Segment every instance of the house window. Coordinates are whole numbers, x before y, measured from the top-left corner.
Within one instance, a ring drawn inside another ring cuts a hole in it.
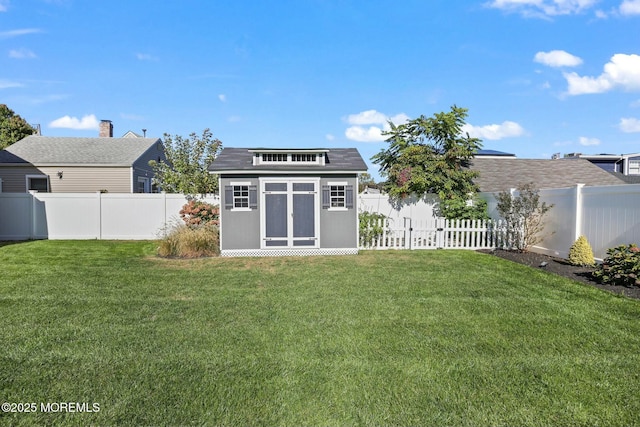
[[[146,193],[150,192],[149,185],[149,178],[147,177],[138,177],[137,186],[137,193]]]
[[[247,182],[233,182],[229,185],[225,186],[225,209],[238,210],[249,210],[257,208],[257,186]]]
[[[49,181],[48,176],[44,175],[26,175],[26,183],[27,191],[49,192]]]
[[[629,175],[640,175],[640,160],[630,160],[629,163],[629,172],[628,170]]]
[[[349,185],[345,182],[329,182],[328,185],[324,185],[322,193],[322,205],[323,209],[336,210],[345,210],[353,208],[353,185]]]

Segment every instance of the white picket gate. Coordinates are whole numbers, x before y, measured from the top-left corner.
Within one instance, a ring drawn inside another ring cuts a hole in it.
[[[377,250],[396,249],[468,249],[472,250],[483,249],[491,249],[508,246],[505,240],[505,228],[502,221],[488,220],[449,220],[442,218],[438,218],[423,220],[416,220],[404,217],[402,221],[391,221],[387,219],[374,220],[362,229],[360,237],[360,248]]]

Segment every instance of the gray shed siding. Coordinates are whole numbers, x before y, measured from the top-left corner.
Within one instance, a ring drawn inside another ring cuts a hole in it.
[[[320,209],[320,243],[322,248],[357,248],[358,244],[357,240],[358,232],[357,185],[357,178],[354,176],[350,177],[336,176],[323,176],[320,182],[321,187],[331,182],[347,182],[347,185],[353,185],[354,191],[354,207],[344,211],[334,211],[327,209]]]
[[[219,184],[221,201],[220,207],[221,235],[221,250],[259,250],[261,246],[260,214],[261,210],[260,199],[260,177],[256,175],[221,175]],[[322,198],[320,194],[318,207],[320,228],[319,235],[320,249],[327,249],[357,248],[358,224],[357,193],[357,176],[349,174],[350,175],[326,175],[320,176],[320,183],[317,191],[321,193],[323,185],[327,185],[331,182],[345,182],[353,187],[353,207],[346,210],[336,210],[322,209]],[[235,211],[225,208],[226,199],[225,186],[231,185],[232,182],[246,182],[258,187],[258,207],[249,211]],[[268,175],[269,179],[281,178],[285,180],[295,179],[296,175]],[[302,178],[310,178],[310,175],[298,175]]]
[[[235,176],[221,177],[219,185],[221,201],[220,204],[220,222],[225,225],[221,227],[220,246],[222,250],[260,249],[260,206],[258,203],[258,209],[254,209],[250,211],[234,211],[229,209],[225,209],[225,194],[224,187],[234,182],[248,182],[252,185],[259,186],[259,181],[257,177]]]

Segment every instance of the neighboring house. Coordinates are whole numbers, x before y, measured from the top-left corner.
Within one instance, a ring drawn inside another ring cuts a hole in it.
[[[66,192],[70,193],[106,191],[112,193],[148,193],[153,192],[152,184],[153,170],[148,164],[150,160],[166,160],[163,144],[160,139],[128,136],[121,138],[113,138],[113,127],[110,121],[102,121],[100,138],[29,136],[0,151],[0,192],[25,192],[33,190],[44,192]]]
[[[357,203],[358,173],[366,172],[367,166],[356,149],[310,149],[224,148],[215,161],[209,167],[210,172],[218,174],[221,200],[220,219],[220,240],[221,256],[309,255],[326,254],[354,254],[358,252],[358,210]]]
[[[625,182],[588,161],[584,159],[532,159],[477,157],[472,160],[470,165],[471,169],[479,172],[479,176],[474,180],[481,192],[494,192],[507,191],[512,188],[516,188],[521,185],[531,183],[538,189],[572,187],[579,183],[589,186],[612,185],[623,185]]]
[[[640,176],[640,153],[624,154],[619,155],[609,154],[585,155],[581,153],[571,153],[564,156],[567,159],[580,158],[585,159],[605,170],[609,172],[613,172],[631,176]]]
[[[503,152],[495,150],[487,149],[481,149],[476,152],[475,157],[492,158],[515,158],[516,156],[515,154]]]

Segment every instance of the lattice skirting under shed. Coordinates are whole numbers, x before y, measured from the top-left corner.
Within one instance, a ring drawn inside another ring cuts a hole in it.
[[[321,248],[317,249],[257,249],[235,250],[221,250],[221,256],[226,257],[258,257],[281,256],[308,256],[331,255],[354,255],[358,254],[358,248]]]

